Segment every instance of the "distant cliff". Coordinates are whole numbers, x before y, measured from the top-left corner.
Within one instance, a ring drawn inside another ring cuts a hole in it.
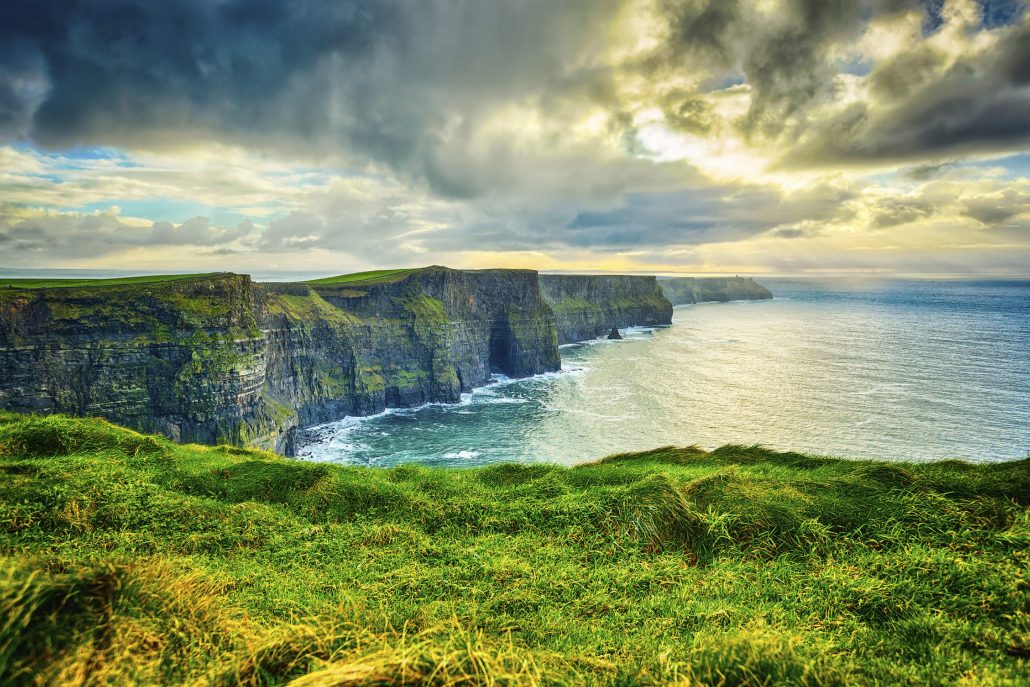
[[[488,383],[492,371],[519,378],[561,368],[553,316],[540,296],[536,272],[524,270],[459,271],[438,267],[400,272],[365,280],[301,284],[261,284],[263,323],[268,343],[266,386],[271,397],[296,411],[297,425],[308,426],[350,415],[369,415],[390,407],[409,407],[431,402],[457,402],[462,392]]]
[[[558,341],[562,344],[590,339],[608,334],[613,327],[623,328],[630,326],[671,324],[672,305],[662,292],[654,276],[562,275],[539,275],[541,294],[554,312],[557,325]]]
[[[725,302],[737,300],[764,300],[773,298],[772,293],[765,287],[748,277],[704,278],[678,277],[674,278],[658,277],[658,283],[663,293],[673,305],[707,302]]]

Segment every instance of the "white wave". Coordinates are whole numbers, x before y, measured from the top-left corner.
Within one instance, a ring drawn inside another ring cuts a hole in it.
[[[297,457],[315,461],[339,461],[349,453],[369,449],[367,445],[353,440],[350,435],[364,425],[391,415],[409,416],[430,407],[436,407],[462,414],[473,414],[470,410],[457,410],[470,405],[508,404],[517,405],[529,403],[531,399],[505,394],[503,390],[513,384],[546,382],[562,376],[580,374],[589,370],[586,366],[566,364],[564,369],[524,378],[512,378],[506,375],[496,373],[491,375],[491,383],[462,394],[458,403],[434,402],[406,408],[387,408],[378,413],[364,416],[349,416],[330,422],[303,429],[301,433],[301,444],[297,451]],[[411,427],[411,431],[425,431],[425,427],[418,425]],[[377,436],[388,437],[388,432],[375,432]]]
[[[313,442],[300,447],[296,457],[315,462],[340,462],[341,457],[368,449],[368,445],[358,442],[346,441],[339,437],[335,437],[323,442]]]
[[[461,459],[472,459],[478,457],[481,453],[475,450],[463,450],[459,451],[445,453],[443,457],[452,459],[456,458]]]

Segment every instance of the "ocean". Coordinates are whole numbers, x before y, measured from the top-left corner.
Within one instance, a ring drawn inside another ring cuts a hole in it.
[[[1030,281],[831,279],[759,279],[777,296],[771,301],[677,306],[671,327],[628,329],[622,341],[599,340],[562,347],[563,372],[519,380],[503,379],[465,396],[461,404],[390,410],[369,418],[349,418],[305,431],[300,458],[354,465],[390,466],[405,463],[454,466],[474,466],[506,461],[574,464],[618,453],[674,445],[712,448],[731,443],[846,457],[923,461],[957,458],[977,462],[1018,459],[1030,455]]]

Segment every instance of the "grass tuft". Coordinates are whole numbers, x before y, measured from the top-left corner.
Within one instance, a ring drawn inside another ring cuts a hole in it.
[[[625,488],[614,511],[622,532],[626,537],[648,546],[649,550],[656,551],[680,545],[686,546],[697,552],[705,537],[705,526],[702,517],[696,512],[670,477],[663,473],[656,473]]]
[[[161,452],[161,440],[156,437],[143,435],[111,424],[102,419],[77,419],[60,416],[32,416],[22,421],[0,424],[0,457],[36,458],[81,453],[94,453],[109,450],[115,450],[131,454]]]

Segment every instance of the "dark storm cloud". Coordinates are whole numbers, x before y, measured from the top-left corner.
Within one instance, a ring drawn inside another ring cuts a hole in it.
[[[884,199],[874,209],[872,223],[875,228],[886,228],[904,224],[931,216],[935,209],[932,203],[924,200],[900,199]]]
[[[742,239],[762,232],[779,223],[775,220],[750,211],[757,207],[772,208],[778,203],[778,196],[763,191],[727,193],[727,189],[712,188],[686,193],[652,194],[630,194],[622,206],[610,211],[592,211],[579,213],[566,227],[562,234],[571,245],[582,247],[595,246],[623,247],[706,243],[714,241]]]
[[[925,181],[938,176],[954,166],[955,162],[944,162],[942,163],[928,163],[915,166],[904,170],[903,173],[907,178],[917,181]]]
[[[881,117],[862,104],[823,122],[809,122],[810,109],[835,98],[838,72],[834,48],[854,39],[872,18],[920,7],[932,18],[934,4],[915,0],[790,0],[771,18],[739,0],[665,0],[657,5],[667,30],[662,44],[627,64],[605,63],[606,30],[625,0],[553,0],[414,2],[402,0],[315,2],[284,0],[35,0],[0,3],[0,137],[29,139],[52,148],[92,145],[172,147],[192,142],[216,140],[298,156],[332,158],[353,154],[388,166],[402,177],[426,181],[440,195],[469,198],[486,195],[533,174],[532,159],[521,161],[513,146],[475,147],[476,134],[485,118],[501,106],[526,103],[556,122],[555,137],[567,110],[571,119],[582,104],[603,107],[627,154],[641,153],[631,113],[616,88],[617,73],[637,74],[655,85],[668,76],[691,75],[704,85],[742,79],[750,90],[750,108],[737,125],[746,135],[803,142],[800,150],[788,156],[791,164],[820,164],[825,160],[917,156],[949,149],[999,148],[1026,140],[1030,46],[1025,31],[1010,37],[987,63],[961,62],[942,75],[930,50],[899,56],[870,75],[880,96],[897,100],[895,111]],[[702,89],[659,86],[652,96],[673,128],[704,135],[720,125]],[[982,12],[987,27],[1019,20],[1010,3],[984,2]]]
[[[859,102],[833,117],[815,124],[799,146],[784,157],[788,166],[824,165],[894,161],[1016,150],[1030,145],[1030,20],[1008,29],[994,49],[985,54],[963,57],[938,71],[939,59],[926,49],[912,52],[881,66],[869,76],[884,101],[873,104]]]
[[[986,227],[994,227],[1002,225],[1020,215],[1030,215],[1030,193],[1022,192],[1012,189],[1006,189],[1000,193],[965,199],[961,213],[976,220]]]
[[[0,5],[0,134],[28,136],[45,147],[64,148],[79,144],[165,146],[212,139],[314,156],[357,152],[405,174],[425,178],[446,195],[475,195],[483,186],[447,163],[462,152],[453,149],[483,111],[499,102],[544,96],[575,77],[577,55],[597,37],[597,28],[615,3],[604,0],[481,2],[412,3],[400,0],[373,2],[295,2],[291,0],[175,0],[40,0]],[[40,103],[13,88],[35,59],[41,60],[48,81]]]
[[[291,80],[315,68],[321,57],[330,54],[349,61],[368,55],[377,40],[386,40],[398,30],[393,6],[383,3],[209,2],[205,0],[181,0],[155,3],[144,0],[40,0],[28,3],[4,3],[0,20],[0,40],[18,40],[44,57],[49,78],[49,93],[35,114],[30,134],[41,143],[58,147],[94,141],[121,143],[120,136],[146,141],[170,131],[261,128],[277,116],[289,119],[300,135],[316,122],[299,107],[294,112],[279,112],[277,99],[291,89]]]
[[[834,96],[838,68],[831,50],[835,45],[855,38],[871,17],[893,14],[920,6],[918,0],[786,0],[781,12],[772,17],[761,16],[751,4],[730,0],[706,2],[698,0],[670,0],[663,4],[663,19],[669,28],[667,40],[644,65],[646,69],[658,71],[709,69],[709,82],[740,76],[751,88],[751,103],[748,112],[737,124],[745,134],[775,137],[791,127],[803,124],[807,109]],[[666,96],[663,108],[671,124],[689,132],[699,131],[692,101],[696,94],[672,94]],[[710,129],[712,123],[702,120],[701,132]]]
[[[753,91],[751,107],[741,124],[745,132],[775,135],[781,132],[808,104],[831,95],[836,72],[826,53],[828,46],[837,41],[850,38],[861,29],[861,3],[857,0],[794,0],[788,7],[788,19],[781,27],[758,34],[751,43],[743,61],[743,71]]]
[[[841,88],[840,49],[858,38],[871,20],[916,10],[928,17],[924,29],[929,36],[944,22],[941,3],[923,0],[787,0],[773,17],[733,0],[706,3],[699,0],[671,0],[663,4],[669,38],[644,65],[654,73],[707,70],[709,88],[738,75],[750,90],[748,112],[734,124],[748,137],[775,141],[785,149],[785,165],[798,167],[860,162],[897,161],[1003,150],[1025,146],[1030,138],[1030,26],[1023,15],[1023,2],[979,2],[980,25],[968,31],[991,29],[1007,33],[994,52],[958,58],[954,63],[930,45],[918,43],[883,63],[874,65],[868,78],[871,99],[827,115]],[[719,125],[698,99],[700,93],[680,89],[665,93],[660,102],[668,124],[686,133],[705,134]]]
[[[444,233],[426,238],[426,245],[438,250],[460,250],[462,241],[470,241],[478,245],[505,246],[497,249],[518,250],[588,248],[613,251],[655,248],[678,245],[696,245],[746,239],[775,228],[803,221],[826,220],[838,213],[843,203],[852,198],[849,191],[817,183],[801,193],[786,196],[772,188],[757,186],[740,187],[719,185],[700,188],[694,187],[675,192],[630,194],[614,207],[607,209],[554,211],[518,217],[517,221],[502,217],[480,222],[457,233]]]
[[[787,198],[774,189],[760,187],[744,188],[718,186],[659,193],[631,193],[608,209],[578,210],[574,205],[527,208],[515,213],[508,208],[483,209],[474,217],[465,218],[456,229],[417,231],[402,214],[386,212],[321,216],[304,212],[292,213],[271,222],[254,247],[267,252],[323,250],[342,250],[353,256],[375,259],[388,244],[395,255],[407,255],[406,241],[417,242],[419,249],[434,253],[462,252],[473,246],[495,251],[524,251],[584,249],[614,251],[737,240],[757,235],[777,226],[805,221],[827,219],[837,213],[842,202],[850,196],[845,191],[819,186]],[[458,218],[439,216],[440,224],[458,225]]]

